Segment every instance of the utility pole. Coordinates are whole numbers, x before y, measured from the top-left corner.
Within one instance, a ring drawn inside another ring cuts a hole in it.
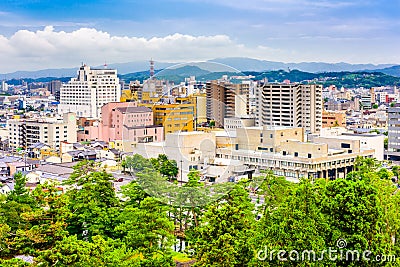
[[[181,158],[180,163],[181,163],[180,174],[181,178],[180,176],[180,184],[182,185],[183,180],[182,179],[183,170],[182,165],[183,161]]]

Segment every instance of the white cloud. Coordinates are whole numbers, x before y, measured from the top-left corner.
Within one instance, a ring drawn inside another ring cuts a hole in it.
[[[56,31],[53,26],[48,26],[41,30],[36,31],[28,30],[19,30],[9,37],[0,35],[0,73],[6,73],[21,70],[35,70],[51,68],[77,67],[83,62],[91,66],[101,65],[105,63],[120,63],[153,59],[160,62],[182,62],[207,60],[219,57],[248,57],[273,61],[294,62],[311,61],[363,63],[395,63],[400,62],[400,56],[396,52],[399,38],[395,35],[391,35],[390,42],[378,35],[360,36],[353,32],[362,31],[362,27],[372,27],[367,23],[347,23],[343,21],[339,24],[328,21],[322,29],[308,21],[298,23],[297,27],[307,28],[308,32],[298,32],[294,29],[285,33],[285,25],[272,32],[262,35],[262,39],[251,46],[246,44],[246,40],[239,42],[227,35],[192,35],[176,33],[159,37],[148,38],[131,36],[117,36],[92,28],[82,28],[72,31]]]
[[[227,35],[199,36],[186,35],[178,33],[161,37],[146,38],[121,36],[112,36],[108,33],[91,28],[81,28],[72,32],[56,31],[50,25],[41,30],[36,31],[20,30],[8,38],[0,35],[0,57],[3,61],[0,65],[0,72],[10,72],[18,70],[28,70],[65,67],[78,66],[82,61],[92,65],[102,64],[106,61],[110,63],[125,62],[140,60],[156,59],[158,61],[172,61],[203,60],[215,57],[236,56],[268,57],[277,51],[264,46],[253,49],[234,42]]]

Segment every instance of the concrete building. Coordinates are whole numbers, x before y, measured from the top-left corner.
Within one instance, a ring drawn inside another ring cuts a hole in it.
[[[272,170],[276,175],[283,176],[292,181],[299,181],[301,177],[312,178],[328,178],[333,179],[343,177],[348,173],[353,170],[355,160],[358,156],[373,157],[375,151],[371,149],[365,150],[361,148],[359,140],[347,140],[333,139],[326,143],[316,143],[304,142],[304,129],[299,128],[277,127],[253,127],[238,129],[237,142],[234,149],[224,148],[218,148],[216,152],[216,158],[238,160],[249,167],[249,169],[264,170]]]
[[[8,91],[8,85],[4,79],[1,83],[1,88],[3,92],[4,90],[4,92]]]
[[[354,101],[350,101],[345,99],[333,100],[329,100],[328,102],[324,103],[324,106],[325,110],[334,111],[349,110],[347,109],[357,110],[357,112],[360,108],[360,102],[358,98],[355,98]]]
[[[249,102],[248,98],[249,92],[249,83],[234,84],[226,80],[214,80],[206,82],[206,94],[207,102],[206,100],[207,110],[207,118],[215,121],[215,125],[218,127],[223,127],[224,119],[226,117],[238,117],[245,116],[249,114]]]
[[[299,127],[305,128],[307,132],[319,132],[322,127],[322,110],[323,106],[322,91],[322,85],[286,84],[276,84],[268,83],[259,87],[256,92],[257,106],[257,122],[259,126],[269,125],[274,126]]]
[[[371,96],[372,95],[368,93],[363,95],[362,96],[360,101],[360,105],[361,104],[363,109],[365,110],[366,109],[371,109],[372,107],[372,105],[373,101],[372,103],[373,97]]]
[[[337,142],[341,142],[340,148],[346,148],[346,141],[352,141],[354,140],[359,141],[361,150],[373,150],[372,158],[373,157],[380,161],[384,161],[384,141],[385,137],[384,135],[370,134],[343,133],[342,135],[334,136],[323,136],[317,137],[311,140],[312,142],[319,143],[326,143],[331,145]]]
[[[113,142],[116,149],[127,151],[131,151],[131,146],[137,143],[150,142],[159,142],[164,140],[163,126],[154,125],[153,114],[152,110],[146,107],[141,106],[137,106],[137,102],[113,102],[105,105],[101,109],[101,121],[93,122],[87,121],[89,125],[83,127],[78,133],[78,141],[91,141],[96,140],[108,142]]]
[[[183,104],[187,103],[191,103],[195,105],[196,109],[195,116],[195,123],[199,124],[207,122],[207,107],[206,94],[199,93],[195,93],[185,97],[179,97],[175,98],[176,103]]]
[[[25,149],[39,142],[47,145],[56,150],[58,150],[60,146],[60,142],[67,142],[74,143],[77,139],[77,132],[76,117],[75,113],[64,113],[62,121],[55,118],[31,119],[14,119],[8,120],[7,125],[10,147],[15,148],[21,148]]]
[[[88,66],[84,65],[79,68],[77,78],[72,78],[67,84],[63,84],[60,90],[60,103],[58,107],[58,112],[61,114],[68,112],[75,112],[78,117],[95,118],[100,118],[101,114],[101,107],[107,103],[120,101],[121,91],[118,77],[117,76],[117,70],[109,69],[92,69]]]
[[[195,131],[193,132],[186,132],[166,134],[165,142],[142,143],[137,145],[133,151],[133,152],[141,155],[147,158],[156,158],[161,154],[167,155],[169,159],[175,160],[182,171],[182,173],[178,174],[178,180],[187,181],[187,175],[191,169],[196,169],[201,170],[201,164],[210,164],[215,157],[216,145],[216,137],[214,133],[208,133]]]
[[[187,132],[193,131],[195,129],[196,107],[196,103],[184,102],[182,103],[175,103],[169,104],[165,103],[143,104],[138,104],[141,106],[148,107],[153,111],[154,123],[155,125],[164,126],[164,133]]]
[[[50,91],[51,94],[54,95],[56,101],[60,101],[60,90],[62,85],[61,81],[57,80],[52,80],[54,81],[50,81],[47,86],[47,90]]]
[[[395,105],[397,106],[393,107],[389,107],[388,110],[388,149],[387,153],[388,155],[388,159],[396,160],[400,160],[400,106]]]
[[[228,132],[230,136],[236,136],[236,129],[240,128],[249,127],[255,126],[255,118],[253,117],[248,116],[246,117],[234,117],[224,118],[224,130]]]
[[[346,125],[346,115],[344,111],[323,111],[322,118],[322,126],[323,128],[332,127],[345,127]]]

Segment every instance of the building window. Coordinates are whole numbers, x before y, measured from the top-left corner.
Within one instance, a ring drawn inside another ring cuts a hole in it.
[[[341,148],[350,148],[350,144],[346,143],[341,143]]]
[[[308,158],[311,158],[312,156],[312,154],[310,153],[308,153]]]
[[[273,138],[273,134],[270,134],[270,138]]]
[[[298,152],[294,152],[294,157],[298,157]]]

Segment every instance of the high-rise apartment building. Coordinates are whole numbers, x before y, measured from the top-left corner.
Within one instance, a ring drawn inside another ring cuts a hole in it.
[[[322,85],[308,84],[277,84],[267,83],[260,86],[256,91],[257,110],[256,113],[258,125],[262,126],[266,125],[273,126],[302,127],[308,132],[319,132],[322,127],[322,112],[323,108],[322,89]]]
[[[101,114],[101,107],[107,103],[120,101],[121,91],[118,77],[117,76],[117,70],[111,69],[92,69],[88,66],[82,65],[78,71],[78,75],[76,78],[72,78],[67,84],[63,84],[60,90],[60,103],[58,109],[60,114],[68,112],[75,112],[78,117],[99,118]]]
[[[248,115],[249,109],[249,103],[248,99],[249,91],[249,84],[243,83],[239,84],[235,84],[225,80],[215,80],[206,82],[206,98],[207,112],[206,114],[208,119],[214,120],[217,127],[223,127],[225,117],[240,117]]]

